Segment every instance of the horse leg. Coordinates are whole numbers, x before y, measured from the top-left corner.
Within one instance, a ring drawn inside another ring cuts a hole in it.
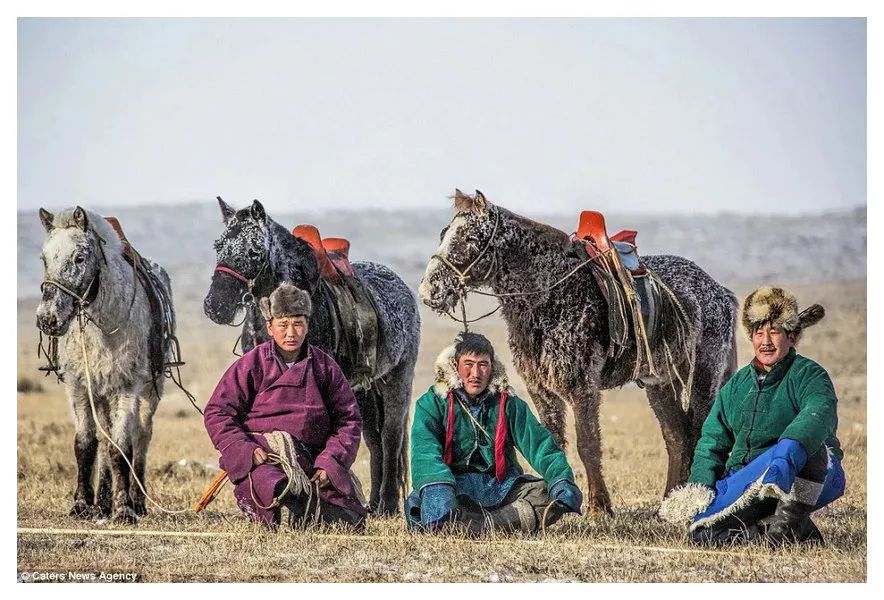
[[[111,453],[117,452],[106,439],[99,442],[99,454],[97,464],[97,468],[98,476],[96,490],[96,506],[99,516],[103,518],[110,517],[112,512],[112,477],[110,465],[110,461]]]
[[[133,510],[138,517],[148,514],[145,493],[142,489],[147,487],[146,476],[146,460],[148,448],[152,437],[153,417],[157,407],[162,386],[162,381],[156,381],[156,391],[152,384],[142,397],[139,404],[138,425],[133,445],[134,469],[130,483],[130,497]]]
[[[90,412],[88,401],[79,391],[69,390],[69,394],[71,398],[75,424],[75,432],[74,449],[77,466],[77,484],[73,506],[70,511],[70,516],[77,518],[91,518],[94,507],[94,492],[92,484],[92,475],[97,453],[98,443],[96,436],[95,422]]]
[[[539,415],[540,422],[553,436],[557,444],[563,451],[566,447],[565,428],[566,406],[564,402],[560,397],[540,383],[524,379],[530,396]]]
[[[693,449],[689,440],[689,424],[688,419],[681,405],[681,398],[682,386],[679,382],[675,381],[670,384],[648,385],[646,391],[649,403],[660,425],[668,456],[667,479],[663,497],[672,489],[687,480],[692,459]]]
[[[692,458],[696,444],[699,440],[702,427],[710,411],[715,398],[719,389],[733,374],[734,370],[731,361],[735,361],[735,357],[728,358],[727,362],[723,362],[722,356],[725,352],[709,353],[698,356],[696,371],[691,392],[691,401],[687,415],[688,423],[688,444]]]
[[[574,413],[578,452],[585,469],[588,483],[587,506],[588,513],[596,513],[603,512],[613,516],[610,497],[602,475],[602,458],[601,435],[599,421],[599,414],[600,392],[596,389],[589,388],[586,394],[579,396],[573,392],[569,397]]]
[[[116,446],[109,449],[112,486],[112,519],[116,522],[135,523],[136,515],[131,505],[129,489],[130,477],[130,469],[127,459],[130,463],[133,458],[133,447],[134,431],[137,427],[137,415],[139,408],[139,397],[132,394],[122,394],[117,397],[113,407],[113,413],[110,436]]]
[[[381,500],[377,511],[382,514],[396,514],[400,508],[400,489],[404,490],[406,483],[404,479],[407,468],[405,462],[408,455],[403,450],[405,446],[408,409],[410,403],[413,377],[413,364],[400,364],[384,376],[385,383],[381,386],[383,410],[382,436],[383,456],[383,476],[381,488]]]
[[[370,484],[369,507],[374,512],[379,505],[383,463],[381,437],[377,401],[374,392],[370,390],[363,392],[357,392],[356,396],[359,405],[363,423],[363,437],[370,454]]]

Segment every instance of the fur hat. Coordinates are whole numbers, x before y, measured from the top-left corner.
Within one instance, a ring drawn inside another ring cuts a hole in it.
[[[793,294],[783,288],[771,287],[761,287],[748,295],[743,304],[741,314],[742,324],[750,338],[757,327],[765,323],[778,324],[786,331],[795,335],[796,343],[804,328],[814,325],[825,316],[825,310],[820,304],[814,304],[799,313],[797,300]]]
[[[282,282],[268,297],[260,298],[259,305],[263,317],[267,320],[280,317],[302,315],[309,317],[312,312],[312,306],[310,295],[305,291],[288,282]]]

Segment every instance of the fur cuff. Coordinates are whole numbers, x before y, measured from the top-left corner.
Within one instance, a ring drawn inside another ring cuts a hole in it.
[[[658,514],[663,520],[673,524],[682,525],[691,521],[695,516],[709,507],[714,499],[714,491],[705,485],[693,483],[688,483],[672,490],[661,504]]]

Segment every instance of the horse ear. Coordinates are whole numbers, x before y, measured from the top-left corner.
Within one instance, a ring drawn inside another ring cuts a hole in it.
[[[39,210],[39,215],[42,223],[46,232],[49,233],[54,227],[53,223],[54,215],[41,207]]]
[[[475,198],[474,202],[475,206],[478,211],[484,211],[487,209],[488,203],[487,199],[485,197],[479,190],[475,190]]]
[[[234,215],[236,211],[231,207],[219,196],[216,196],[218,201],[224,223],[227,223]]]
[[[75,224],[84,232],[87,230],[88,224],[88,219],[85,211],[79,206],[77,206],[74,211],[73,216]]]
[[[261,203],[256,199],[255,199],[250,209],[250,213],[253,219],[259,222],[264,223],[266,220],[266,214],[264,209]]]

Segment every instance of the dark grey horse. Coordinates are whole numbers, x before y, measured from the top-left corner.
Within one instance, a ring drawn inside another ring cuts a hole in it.
[[[204,311],[211,320],[220,324],[232,324],[242,308],[245,312],[242,334],[242,347],[245,352],[268,339],[263,319],[253,300],[269,295],[280,282],[287,281],[311,293],[313,308],[307,341],[334,355],[333,305],[330,293],[320,282],[319,265],[309,245],[269,217],[256,199],[249,208],[236,211],[219,198],[225,230],[215,243],[217,263],[254,282],[249,296],[246,284],[225,272],[215,271],[204,305]],[[371,468],[370,507],[377,513],[390,514],[399,510],[399,493],[405,482],[407,463],[407,445],[406,424],[420,337],[420,318],[415,295],[397,275],[386,266],[370,262],[354,262],[352,266],[357,280],[365,286],[378,312],[379,335],[376,372],[370,389],[363,389],[344,371],[354,387],[363,418],[363,435],[370,452]]]
[[[636,346],[630,346],[615,365],[605,364],[609,339],[606,301],[587,266],[565,279],[588,256],[560,230],[530,220],[488,202],[480,192],[468,197],[457,191],[455,198],[455,216],[443,233],[440,247],[429,263],[419,290],[421,299],[435,311],[452,311],[459,297],[460,273],[467,288],[488,287],[499,299],[514,360],[544,424],[563,447],[566,402],[571,405],[575,418],[578,452],[586,470],[589,490],[587,498],[589,509],[611,512],[611,501],[602,475],[599,418],[600,391],[624,385],[632,379],[636,358]],[[645,262],[674,294],[682,308],[684,328],[678,328],[678,316],[671,310],[663,315],[656,343],[651,348],[654,365],[669,365],[671,369],[657,369],[659,376],[652,376],[644,360],[638,378],[645,387],[650,404],[661,426],[669,457],[666,492],[687,479],[699,432],[719,388],[736,369],[735,326],[736,298],[692,262],[678,256],[646,256]]]

